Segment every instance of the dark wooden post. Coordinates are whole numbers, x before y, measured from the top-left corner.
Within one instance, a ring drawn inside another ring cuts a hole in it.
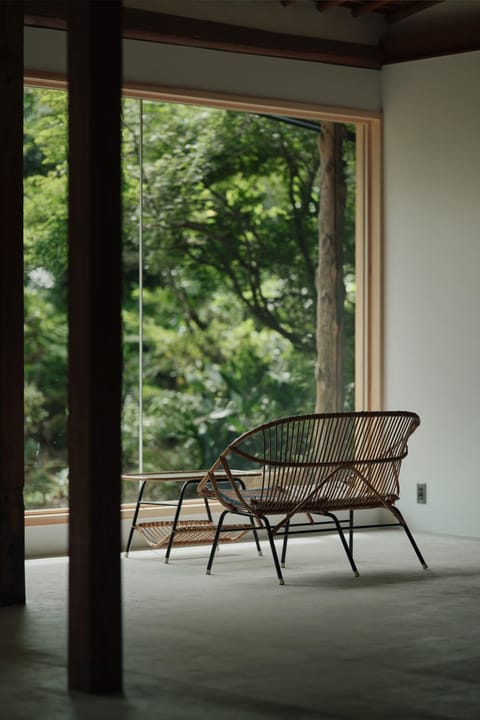
[[[25,604],[24,542],[24,515],[23,494],[24,472],[23,379],[23,8],[22,3],[1,1],[0,6],[0,96],[1,100],[0,123],[0,605]]]
[[[121,198],[120,160],[121,30],[121,2],[88,0],[69,4],[68,72],[69,90],[69,451],[70,489],[69,653],[69,688],[86,692],[119,692],[122,688],[120,546],[121,404]]]

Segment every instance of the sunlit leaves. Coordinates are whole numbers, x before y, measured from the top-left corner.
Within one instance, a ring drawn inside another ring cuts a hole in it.
[[[138,470],[139,432],[143,433],[144,470],[208,466],[230,438],[255,424],[279,415],[313,410],[315,395],[315,275],[318,235],[318,134],[274,118],[215,109],[124,99],[122,106],[123,134],[122,173],[123,235],[123,469]],[[25,97],[25,301],[27,502],[38,504],[64,503],[66,498],[66,405],[67,332],[66,315],[67,213],[66,95],[61,92],[29,89]],[[348,180],[345,257],[347,295],[346,320],[351,336],[345,363],[353,376],[354,231],[355,150],[348,144],[345,155]],[[142,364],[139,368],[139,241],[144,245]],[[143,418],[139,419],[139,373],[142,377]],[[140,134],[140,117],[143,122],[143,143]]]
[[[42,267],[54,274],[57,280],[62,281],[66,272],[67,254],[66,250],[67,194],[67,150],[66,93],[47,89],[41,91],[30,88],[25,90],[24,154],[24,226],[25,266],[27,271]]]

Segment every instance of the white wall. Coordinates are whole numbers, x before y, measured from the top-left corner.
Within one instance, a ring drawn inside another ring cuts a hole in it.
[[[135,41],[124,41],[124,81],[132,82],[250,96],[318,104],[371,111],[378,111],[380,107],[380,75],[378,71],[345,67],[302,61],[294,61],[277,58],[265,57]],[[24,62],[27,69],[43,70],[49,72],[66,72],[66,36],[61,31],[26,28]]]
[[[68,555],[68,523],[63,524],[27,525],[25,529],[25,554],[27,558]],[[126,546],[131,520],[122,520],[121,525],[121,547],[123,552]],[[148,547],[139,534],[135,533],[132,550],[143,549]]]
[[[268,57],[253,56],[242,54],[133,41],[125,41],[124,46],[124,81],[142,82],[202,90],[283,100],[374,111],[378,111],[380,106],[380,75],[379,71]]]
[[[385,178],[385,408],[418,411],[423,423],[410,442],[410,455],[403,466],[403,492],[401,506],[413,528],[442,533],[480,537],[480,340],[480,53],[472,53],[389,66],[382,70],[384,120]],[[416,505],[415,483],[427,482],[427,505]]]

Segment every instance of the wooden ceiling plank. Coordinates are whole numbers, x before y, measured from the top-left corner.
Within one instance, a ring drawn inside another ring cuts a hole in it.
[[[434,31],[426,31],[390,37],[383,41],[382,46],[383,55],[381,64],[388,64],[480,50],[480,20],[473,22],[445,26]]]
[[[415,2],[411,2],[402,7],[394,10],[389,10],[386,14],[386,19],[389,24],[392,24],[400,21],[410,16],[428,9],[444,1],[442,0],[415,0]]]
[[[391,5],[391,0],[371,0],[370,2],[366,1],[358,4],[354,7],[352,7],[351,13],[353,17],[359,17],[364,16],[385,7]]]

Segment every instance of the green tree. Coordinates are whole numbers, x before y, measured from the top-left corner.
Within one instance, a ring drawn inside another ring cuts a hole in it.
[[[143,179],[144,301],[143,425],[145,470],[207,466],[228,440],[250,426],[273,416],[313,410],[315,394],[316,269],[318,261],[319,157],[316,132],[270,117],[161,103],[143,103]],[[25,90],[25,302],[27,506],[65,504],[67,492],[66,418],[67,410],[67,320],[66,316],[67,212],[66,95],[60,91]],[[124,354],[123,433],[125,471],[138,467],[138,365],[139,125],[139,101],[123,101]],[[343,273],[347,288],[344,323],[353,327],[352,292],[354,288],[352,145],[347,139],[342,146],[347,181]],[[353,334],[348,335],[343,383],[348,390],[353,382]]]
[[[26,88],[24,104],[24,195],[25,349],[25,421],[26,507],[65,505],[67,497],[67,467],[66,444],[67,398],[66,238],[67,222],[66,96],[64,92]]]
[[[315,296],[315,263],[318,204],[317,178],[319,162],[315,135],[295,127],[288,127],[273,119],[226,111],[172,106],[149,104],[145,122],[146,262],[148,270],[173,290],[193,323],[205,326],[209,320],[195,312],[196,300],[178,281],[179,275],[197,277],[196,291],[219,281],[228,286],[258,325],[274,330],[287,339],[299,350],[314,353]],[[162,139],[158,140],[160,128],[164,128]]]
[[[148,467],[159,467],[158,458],[166,454],[161,467],[185,467],[184,448],[197,466],[208,464],[231,435],[275,415],[314,410],[315,395],[314,367],[315,363],[316,292],[315,279],[318,256],[319,168],[318,133],[271,118],[217,110],[144,102],[143,116],[145,285],[145,371],[144,406],[146,429],[145,456]],[[352,281],[354,271],[352,155],[351,142],[346,134],[345,145],[348,215],[345,221],[344,275],[350,290],[345,303],[346,322],[353,326]],[[128,167],[132,172],[140,143],[138,135],[139,106],[133,102],[124,108],[129,148]],[[347,345],[344,383],[348,393],[353,383],[353,334]],[[137,237],[126,238],[125,259],[134,258]],[[126,214],[133,219],[135,198]],[[129,337],[134,337],[134,311]],[[137,398],[130,396],[132,409]]]

